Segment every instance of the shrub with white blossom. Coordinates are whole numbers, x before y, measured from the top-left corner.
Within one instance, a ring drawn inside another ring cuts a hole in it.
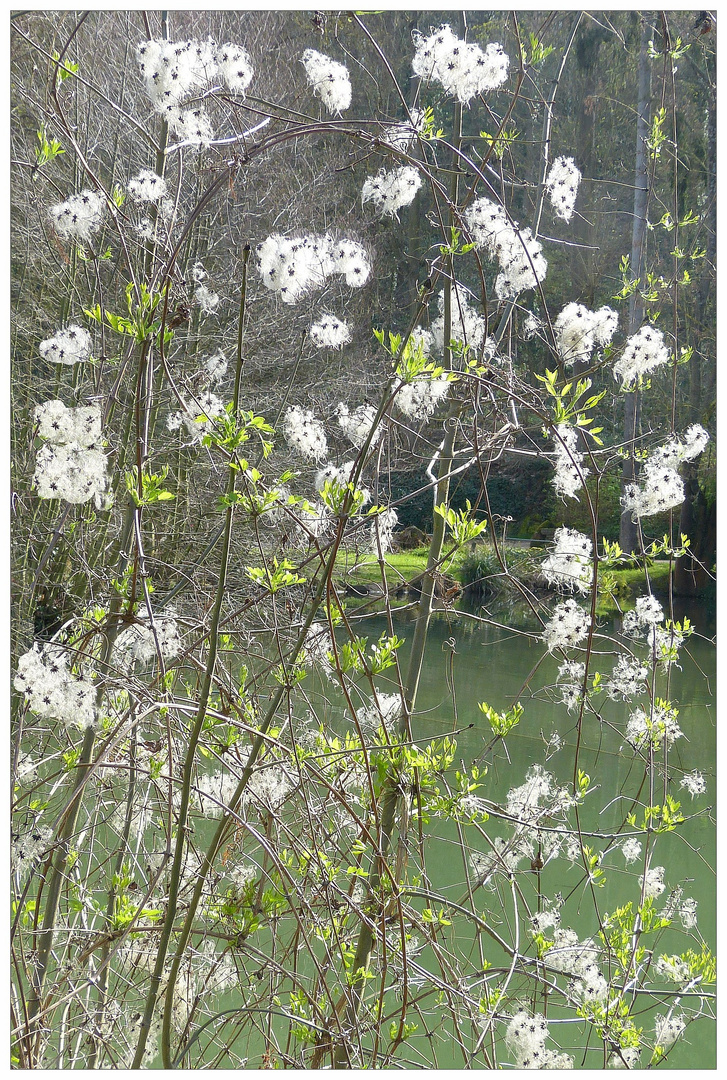
[[[411,34],[387,36],[388,12],[124,12],[131,36],[109,35],[110,69],[96,72],[82,51],[122,18],[108,12],[22,13],[13,16],[24,108],[39,118],[23,226],[51,260],[46,293],[13,317],[23,365],[13,410],[14,568],[22,578],[13,600],[12,1067],[26,1069],[159,1069],[630,1068],[678,1061],[688,1034],[714,1023],[710,911],[679,859],[711,820],[712,773],[681,690],[695,628],[650,586],[659,555],[672,567],[690,548],[672,512],[695,493],[712,460],[711,419],[677,409],[686,347],[678,303],[688,279],[628,278],[628,259],[594,284],[563,273],[563,249],[581,253],[595,182],[569,139],[559,87],[584,15],[576,14],[567,50],[549,22],[527,35],[514,15],[446,24],[425,12]],[[509,545],[514,486],[513,469],[549,498],[553,516],[529,552]],[[526,678],[487,649],[465,677],[456,646],[483,630],[528,642]],[[623,552],[603,524],[612,508],[637,522],[638,546]],[[655,173],[679,145],[667,140],[661,110],[646,141]],[[482,605],[461,599],[465,559],[481,559]],[[637,564],[646,595],[629,596],[618,575]],[[678,259],[691,218],[673,219],[670,258]],[[626,198],[605,157],[603,201]],[[429,533],[405,527],[425,502]],[[634,408],[633,430],[623,432],[624,401]],[[634,466],[619,489],[624,457]]]

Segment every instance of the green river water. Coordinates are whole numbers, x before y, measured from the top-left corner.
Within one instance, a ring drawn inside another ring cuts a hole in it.
[[[458,767],[487,766],[480,793],[497,808],[504,804],[509,790],[522,784],[531,765],[541,764],[560,785],[572,785],[578,716],[555,701],[554,686],[558,662],[530,632],[538,629],[519,608],[500,606],[489,611],[489,622],[477,608],[436,612],[432,620],[414,723],[418,745],[456,731],[457,752],[449,781]],[[660,911],[671,889],[681,886],[685,897],[697,899],[699,936],[714,951],[716,930],[715,750],[716,744],[714,609],[703,606],[673,613],[676,619],[687,615],[698,631],[688,640],[667,685],[663,674],[657,677],[656,694],[677,706],[683,735],[670,752],[666,770],[687,821],[678,831],[657,837],[652,865],[664,865],[667,889],[656,905]],[[608,835],[619,828],[634,797],[645,803],[643,764],[622,737],[632,703],[605,701],[599,695],[599,716],[585,715],[577,764],[600,786],[581,806],[580,821],[582,831]],[[516,874],[517,887],[534,911],[539,891],[545,905],[560,893],[566,900],[567,921],[582,939],[598,930],[591,890],[584,881],[583,868],[559,856],[539,872],[525,865]],[[449,900],[466,904],[466,863],[453,822],[434,817],[429,823],[427,870],[433,890]],[[547,1010],[553,1036],[574,1057],[575,1069],[602,1069],[604,1056],[594,1035],[586,1045],[587,1025],[562,1012],[551,994]],[[716,1024],[706,1017],[694,1021],[663,1063],[670,1070],[712,1069],[716,1067]],[[600,915],[639,898],[638,867],[627,867],[618,848],[604,854],[604,886],[594,891]],[[409,1067],[428,1067],[434,1047],[438,1068],[462,1070],[465,1061],[445,1022],[440,1023],[433,1043],[420,1028],[402,1050]],[[511,885],[499,874],[494,890],[482,887],[473,893],[477,913],[512,943],[515,934]],[[314,674],[304,683],[329,731],[351,728],[339,690]],[[492,747],[489,727],[477,704],[484,701],[500,712],[519,700],[524,708],[522,720],[505,741]],[[652,995],[639,995],[632,1014],[647,1036],[653,1031],[655,1013],[666,1014],[675,997],[662,978]],[[444,938],[455,953],[469,958],[469,971],[477,973],[477,948],[470,920],[455,917]],[[590,669],[610,673],[615,651],[608,638],[619,626],[601,623]],[[657,956],[699,947],[697,934],[688,942],[683,933],[667,929],[649,943]],[[355,632],[375,642],[388,625],[381,613],[362,617],[360,607],[347,611]],[[412,609],[394,613],[394,630],[405,642],[398,655],[405,673],[413,627]],[[254,1034],[239,1038],[234,1048],[252,1070],[261,1067],[262,1040]],[[682,774],[695,768],[705,774],[707,792],[693,800],[678,786]],[[484,938],[487,959],[496,971],[506,971],[510,959],[490,938]],[[493,813],[484,827],[491,836],[508,836],[510,827]],[[218,1008],[234,1011],[240,1008],[240,991],[226,992]],[[424,969],[437,973],[436,963],[428,946],[416,960]],[[467,827],[470,851],[489,850],[477,832]],[[533,956],[526,925],[520,920],[520,949]],[[289,1023],[283,1017],[271,1022],[284,1046]],[[263,981],[255,991],[262,1006],[274,992],[272,978],[267,998]],[[382,692],[395,689],[388,672],[377,681]],[[252,937],[264,954],[268,930]],[[473,1069],[486,1067],[481,1052],[468,1063]],[[595,849],[608,849],[608,839],[593,838]],[[212,827],[214,823],[200,823],[200,841]],[[697,997],[683,1001],[683,1007],[695,1006]],[[653,801],[660,803],[664,792],[655,791]]]
[[[558,661],[546,653],[542,643],[517,631],[535,628],[527,615],[514,608],[489,612],[497,626],[481,620],[481,609],[437,612],[431,626],[417,705],[415,740],[421,742],[458,729],[456,762],[488,764],[481,794],[496,803],[505,799],[509,789],[522,783],[529,766],[540,762],[561,785],[572,783],[577,714],[556,703],[547,688],[555,683]],[[697,630],[682,649],[679,667],[672,667],[669,683],[658,674],[655,695],[669,699],[678,709],[683,736],[670,751],[666,773],[676,778],[669,789],[681,802],[686,821],[679,831],[658,837],[652,865],[665,865],[667,889],[656,906],[660,908],[674,886],[698,901],[698,931],[709,947],[715,949],[716,897],[715,763],[716,739],[714,609],[694,604],[673,612],[676,620],[688,616]],[[581,817],[581,828],[606,833],[619,827],[630,799],[638,793],[644,768],[621,736],[633,703],[607,701],[600,708],[600,719],[585,715],[578,765],[603,787],[587,800]],[[581,934],[594,933],[593,907],[588,890],[581,884],[582,871],[558,857],[541,874],[540,891],[548,898],[580,888],[581,901],[575,909],[571,901],[568,924]],[[454,828],[444,827],[430,850],[429,873],[441,894],[461,898],[466,875]],[[664,1063],[669,1069],[708,1069],[716,1067],[716,1031],[712,1019],[695,1020]],[[612,852],[604,861],[605,885],[596,892],[599,910],[606,913],[629,900],[638,903],[637,874],[625,872],[624,859]],[[525,711],[519,726],[483,760],[483,750],[489,741],[489,728],[477,705],[483,700],[500,712],[520,700]],[[599,1068],[598,1054],[582,1055],[582,1025],[563,1025],[573,1028],[572,1039],[560,1029],[557,1036],[563,1048],[573,1047],[576,1068]],[[707,792],[693,800],[677,783],[683,772],[699,768],[707,782]],[[604,637],[596,640],[590,670],[609,673],[614,662],[613,649]],[[665,930],[655,949],[655,954],[682,952],[686,946],[684,935]],[[408,640],[400,651],[402,670],[406,671],[412,627],[406,611],[394,620],[395,632]],[[653,1029],[653,1012],[667,1013],[669,1000],[645,1001],[642,1022],[646,1033]],[[383,617],[368,617],[355,630],[374,639],[387,628]],[[439,1067],[463,1068],[461,1052],[439,1050]],[[605,635],[619,632],[619,624],[602,622],[598,630]],[[490,962],[502,966],[504,956],[495,949]],[[481,910],[486,910],[487,897],[481,890],[477,895]],[[552,753],[554,732],[560,738],[561,748]],[[653,801],[660,802],[664,791],[657,789]],[[604,809],[605,791],[614,800]],[[529,889],[535,875],[526,869]]]

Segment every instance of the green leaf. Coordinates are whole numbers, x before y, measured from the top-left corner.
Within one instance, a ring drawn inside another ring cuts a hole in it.
[[[65,58],[60,64],[60,55],[56,50],[52,54],[52,58],[56,63],[56,74],[59,81],[64,81],[72,75],[78,73],[79,64]]]

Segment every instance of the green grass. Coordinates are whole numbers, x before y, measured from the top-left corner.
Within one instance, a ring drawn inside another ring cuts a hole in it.
[[[643,568],[635,567],[619,569],[612,571],[617,580],[624,586],[646,590],[646,578]],[[650,566],[648,574],[651,585],[658,590],[667,590],[668,582],[670,565],[668,561],[657,561]]]
[[[458,566],[460,582],[475,596],[486,596],[513,588],[512,577],[535,587],[539,569],[539,549],[532,549],[518,545],[507,544],[499,551],[504,558],[510,577],[504,574],[497,554],[493,545],[486,543],[463,555]]]
[[[647,592],[646,576],[642,567],[629,567],[607,571],[615,583],[612,595],[605,595],[600,598],[597,611],[599,615],[607,615],[632,608],[636,597]],[[485,547],[478,547],[474,553],[449,549],[440,570],[464,583],[483,574],[500,574],[499,565],[494,565],[494,554]],[[381,572],[376,556],[370,553],[357,555],[353,552],[341,552],[336,560],[336,576],[340,584],[368,585],[381,583]],[[388,588],[392,588],[416,578],[425,571],[429,549],[421,548],[391,553],[385,555],[385,571]],[[536,570],[538,552],[508,545],[506,554],[509,569],[517,577],[519,569],[530,579]],[[669,566],[668,561],[658,561],[649,566],[649,581],[653,590],[664,591],[668,588]]]
[[[596,613],[602,616],[632,609],[637,597],[648,592],[646,575],[642,567],[629,567],[631,568],[613,569],[606,572],[616,581],[612,595],[603,595],[599,600]],[[652,590],[663,591],[668,590],[670,566],[669,561],[657,561],[650,566],[648,572],[648,580]]]
[[[405,551],[389,553],[385,556],[385,570],[388,587],[393,587],[416,578],[423,573],[426,567],[428,555],[428,548],[423,547]],[[339,580],[354,584],[381,583],[381,572],[377,557],[373,554],[361,554],[357,556],[352,552],[341,552],[336,561],[336,573]],[[456,553],[452,559],[447,553],[440,568],[443,572],[457,578],[457,567],[461,559],[461,553]]]

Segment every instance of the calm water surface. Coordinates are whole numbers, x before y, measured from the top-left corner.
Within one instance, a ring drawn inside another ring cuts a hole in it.
[[[473,609],[438,613],[431,626],[417,707],[415,739],[420,742],[457,730],[457,759],[469,766],[476,761],[489,767],[481,794],[499,804],[511,788],[521,784],[530,765],[541,762],[560,784],[572,783],[577,717],[552,699],[558,661],[546,653],[541,643],[518,631],[537,628],[516,610],[490,612],[499,627],[481,621]],[[677,619],[687,615],[698,630],[681,651],[680,668],[672,668],[670,679],[658,675],[655,695],[670,700],[679,710],[679,723],[684,735],[670,750],[666,773],[674,779],[670,789],[688,819],[678,832],[658,837],[652,865],[665,865],[667,890],[656,904],[659,911],[671,888],[681,885],[685,896],[698,899],[698,927],[707,945],[714,950],[716,933],[715,836],[715,685],[714,610],[702,605],[674,612]],[[578,764],[603,788],[587,798],[581,817],[581,828],[606,833],[619,828],[634,796],[647,803],[646,792],[640,790],[644,769],[621,735],[633,704],[605,701],[598,716],[585,715]],[[561,857],[547,866],[541,876],[540,892],[551,899],[559,892],[566,897],[575,888],[581,894],[580,914],[571,902],[568,924],[583,935],[596,930],[590,893],[580,883],[583,872]],[[716,1068],[714,1023],[706,1019],[694,1022],[664,1063],[674,1069]],[[443,827],[440,842],[433,845],[429,871],[438,890],[461,899],[465,872],[454,829]],[[638,902],[637,876],[627,872],[620,851],[604,858],[606,885],[596,892],[601,913],[629,901]],[[503,746],[482,756],[489,742],[489,727],[477,706],[483,700],[500,712],[519,700],[524,707],[524,717]],[[595,643],[590,670],[610,673],[615,652],[604,636]],[[684,771],[701,770],[707,782],[707,793],[693,801],[678,782]],[[688,945],[684,935],[668,930],[657,941],[655,954],[682,952]],[[408,642],[399,652],[405,672],[412,627],[406,612],[395,618],[395,631]],[[373,640],[387,628],[383,617],[365,619],[357,630]],[[439,1060],[442,1067],[462,1068],[462,1056]],[[600,630],[605,636],[619,630],[618,624],[601,622]],[[488,894],[482,889],[476,895],[481,911],[485,909]],[[576,1054],[575,1067],[598,1066],[592,1057],[584,1063]],[[653,1030],[653,1017],[643,1016],[644,1031]],[[503,954],[490,956],[491,963],[502,966]],[[652,800],[663,801],[663,781]],[[602,850],[608,841],[594,840],[594,849]],[[667,1012],[669,1006],[665,999],[655,1011]],[[569,1043],[559,1028],[558,1037],[565,1048]],[[562,743],[554,753],[554,732]],[[381,690],[394,689],[381,678]],[[529,887],[534,874],[525,870]],[[614,800],[603,808],[609,794]]]
[[[558,663],[528,631],[538,631],[527,614],[514,608],[493,608],[488,614],[496,625],[482,621],[479,609],[438,612],[431,625],[415,720],[415,740],[420,743],[456,731],[457,753],[450,780],[459,764],[488,766],[480,794],[496,805],[504,804],[509,790],[522,784],[529,767],[538,762],[562,785],[572,784],[577,718],[553,699]],[[666,766],[672,790],[688,820],[678,832],[658,837],[652,865],[665,865],[667,890],[656,904],[660,911],[671,889],[681,885],[684,895],[698,900],[698,928],[706,944],[714,951],[716,934],[715,877],[715,659],[713,609],[675,611],[675,618],[690,617],[698,632],[687,643],[668,683],[660,675],[655,693],[676,705],[684,738],[676,742]],[[606,700],[598,716],[585,715],[577,764],[600,786],[581,806],[580,821],[582,830],[605,834],[619,830],[634,798],[646,803],[643,765],[622,737],[630,706]],[[567,901],[563,922],[584,938],[597,932],[592,896],[581,869],[561,857],[549,862],[539,876],[526,866],[516,876],[517,886],[534,911],[538,892],[551,902],[559,892]],[[466,864],[454,825],[435,818],[429,824],[427,871],[434,891],[466,905]],[[716,1068],[715,1023],[706,1018],[695,1021],[668,1056],[664,1066],[678,1070]],[[619,850],[606,851],[603,861],[605,885],[594,892],[601,915],[629,901],[639,903],[638,870],[627,866]],[[552,995],[547,1006],[556,1041],[573,1055],[576,1070],[604,1067],[595,1036],[585,1054],[583,1022],[559,1023],[566,1018]],[[499,876],[500,899],[483,887],[474,892],[476,910],[508,940],[513,941],[511,886]],[[490,729],[477,705],[484,700],[500,712],[519,700],[524,707],[524,717],[505,743],[489,749]],[[313,676],[304,685],[319,701],[321,718],[334,729],[350,728],[342,699],[332,684]],[[414,1062],[419,1041],[424,1062],[436,1045],[438,1068],[463,1069],[463,1054],[439,1027],[434,1045],[419,1033],[406,1046]],[[477,948],[470,922],[455,917],[445,939],[461,956],[471,955],[471,971],[478,971]],[[638,998],[633,1017],[647,1035],[653,1031],[654,1013],[667,1013],[674,996],[643,996]],[[606,637],[618,631],[617,625],[602,623],[590,669],[610,673],[616,652]],[[669,928],[646,942],[659,957],[699,945]],[[707,781],[707,793],[693,801],[677,785],[684,770],[701,769]],[[383,615],[358,619],[356,610],[349,610],[355,632],[375,641],[388,627]],[[405,673],[413,628],[412,611],[394,614],[394,631],[407,640],[398,655]],[[508,957],[485,936],[486,957],[494,968],[508,967]],[[493,814],[484,826],[489,835],[509,836],[509,825]],[[488,850],[487,844],[471,827],[465,831],[473,850]],[[425,949],[416,962],[438,974],[429,949]],[[249,1043],[239,1053],[249,1054],[250,1068],[257,1068],[257,1048]],[[222,1006],[234,1008],[240,1001],[235,993],[226,996]],[[396,686],[383,676],[378,680],[381,691],[393,691]],[[592,839],[594,850],[608,849],[608,839]],[[527,949],[527,927],[521,923],[520,949]],[[483,1057],[478,1053],[469,1067],[483,1068]],[[663,802],[663,788],[652,800]]]

